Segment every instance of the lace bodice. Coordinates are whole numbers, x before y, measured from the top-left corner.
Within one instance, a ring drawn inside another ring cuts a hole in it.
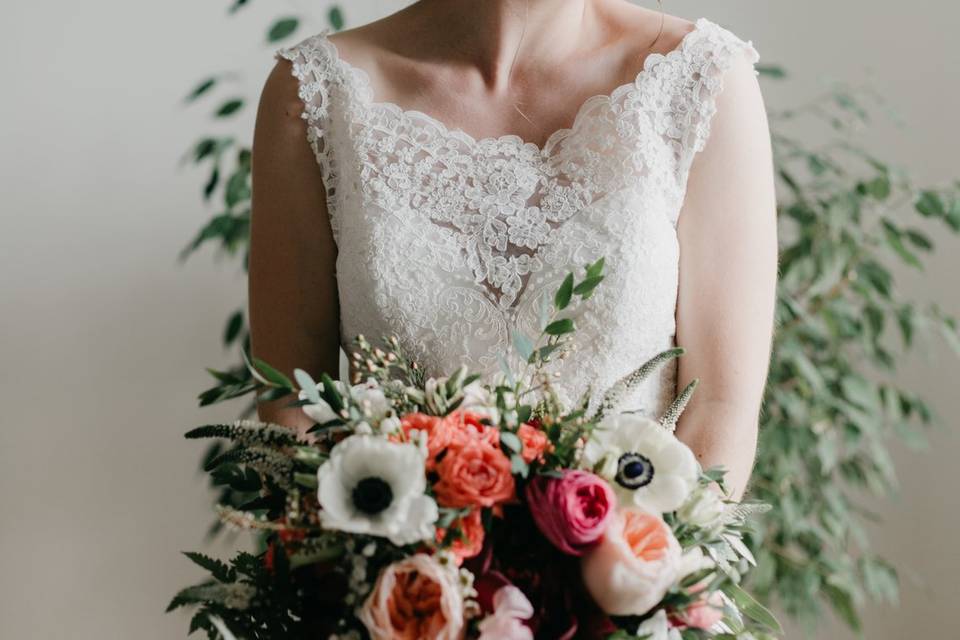
[[[569,403],[590,387],[593,406],[612,383],[658,352],[674,346],[679,254],[676,226],[692,161],[707,139],[723,76],[736,55],[746,55],[753,64],[759,59],[753,46],[706,19],[700,19],[673,52],[649,55],[634,81],[583,103],[570,128],[554,132],[542,147],[513,135],[476,139],[426,114],[376,100],[366,73],[340,57],[326,30],[276,51],[275,57],[289,59],[299,87],[308,139],[324,178],[331,227],[336,241],[341,334],[344,344],[361,332],[373,342],[390,333],[398,337],[402,347],[432,375],[448,375],[462,363],[478,373],[496,373],[502,357],[519,372],[520,362],[510,344],[514,330],[532,337],[538,333],[541,297],[552,296],[567,273],[605,256],[607,277],[590,299],[563,312],[576,321],[575,352],[549,366],[564,370],[557,389]],[[676,392],[675,363],[636,390],[623,408],[660,413]]]

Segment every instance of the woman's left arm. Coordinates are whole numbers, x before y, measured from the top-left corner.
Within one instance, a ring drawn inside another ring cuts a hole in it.
[[[677,344],[688,351],[679,361],[678,388],[682,389],[691,379],[700,378],[700,385],[678,425],[677,436],[692,448],[704,469],[721,464],[728,470],[726,481],[734,499],[739,500],[745,491],[754,462],[760,408],[769,365],[777,275],[777,227],[771,142],[763,99],[752,67],[745,58],[736,60],[726,73],[708,141],[691,166],[684,205],[679,218],[680,266],[677,311]]]

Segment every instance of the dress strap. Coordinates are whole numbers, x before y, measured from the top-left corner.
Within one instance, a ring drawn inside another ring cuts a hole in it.
[[[697,34],[683,51],[683,69],[679,91],[675,98],[678,106],[675,110],[677,131],[679,135],[680,147],[677,169],[677,177],[681,185],[685,187],[694,158],[705,146],[710,134],[712,120],[717,110],[717,99],[722,91],[725,76],[738,59],[745,59],[753,67],[759,60],[759,54],[750,41],[744,41],[728,30],[701,17],[697,22]]]
[[[333,45],[327,38],[331,29],[327,28],[292,45],[275,49],[273,56],[274,60],[286,59],[292,63],[291,72],[298,82],[298,93],[302,106],[301,118],[307,122],[307,140],[319,165],[327,197],[328,213],[335,241],[339,239],[339,217],[336,212],[339,171],[334,151],[337,126],[330,126],[333,119],[331,106],[335,100],[335,90],[341,80],[341,68]]]

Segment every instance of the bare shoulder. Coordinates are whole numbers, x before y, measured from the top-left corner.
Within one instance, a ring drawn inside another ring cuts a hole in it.
[[[626,50],[638,57],[651,53],[665,53],[677,48],[683,40],[685,36],[696,28],[695,22],[676,16],[638,6],[623,0],[601,0],[600,16],[614,40],[622,43]]]

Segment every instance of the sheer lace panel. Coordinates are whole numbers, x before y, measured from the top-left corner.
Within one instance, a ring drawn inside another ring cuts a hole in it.
[[[537,333],[539,298],[551,294],[567,272],[606,255],[608,279],[585,306],[569,312],[578,319],[578,354],[554,365],[582,372],[563,389],[573,397],[593,381],[597,392],[659,350],[674,344],[678,251],[675,229],[693,156],[705,145],[723,75],[736,55],[745,53],[753,63],[759,58],[753,46],[704,18],[699,20],[673,52],[648,56],[634,81],[583,103],[570,127],[553,133],[542,147],[513,135],[477,139],[426,114],[375,99],[367,73],[342,59],[326,30],[275,53],[293,63],[292,72],[298,79],[310,144],[322,169],[332,226],[339,249],[337,264],[343,338],[396,334],[417,359],[438,376],[465,362],[475,370],[493,371],[502,355],[517,369],[521,364],[510,352],[510,332]],[[669,369],[636,398],[639,404],[654,412],[673,391],[675,369]]]

